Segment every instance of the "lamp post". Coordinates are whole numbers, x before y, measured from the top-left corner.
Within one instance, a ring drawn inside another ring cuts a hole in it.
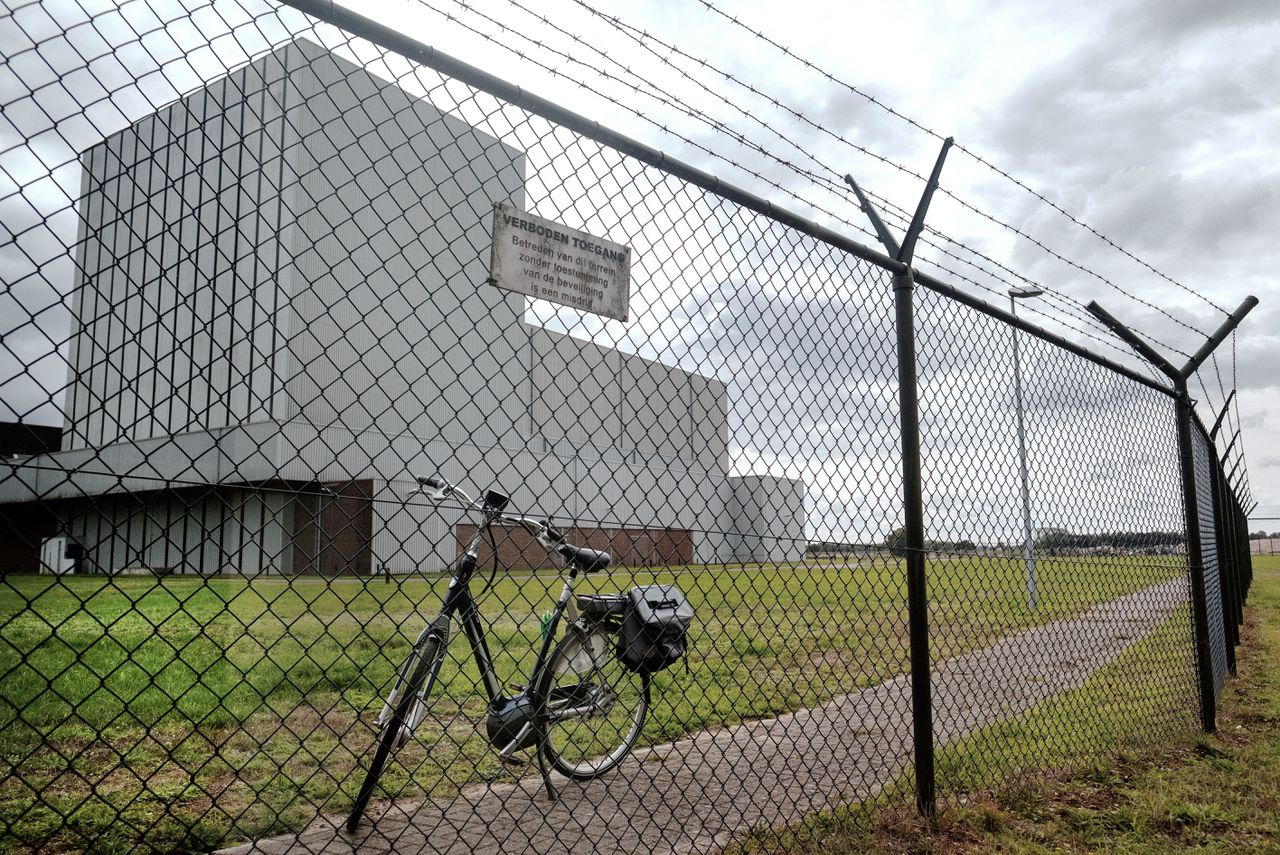
[[[1035,562],[1031,521],[1023,410],[1018,329],[1013,327],[1013,345],[1015,384],[1015,402],[1024,528],[1024,556],[1026,568],[1028,609],[1033,610],[1037,609],[1038,599],[1036,585]],[[1016,317],[1016,300],[1039,296],[1044,293],[1042,289],[1028,286],[1012,288],[1008,291],[1011,311]]]

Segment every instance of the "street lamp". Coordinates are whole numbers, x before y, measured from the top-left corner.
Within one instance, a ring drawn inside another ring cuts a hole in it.
[[[1024,528],[1024,555],[1026,567],[1028,608],[1034,611],[1037,607],[1038,599],[1037,595],[1029,494],[1021,381],[1018,330],[1016,326],[1012,329],[1014,363],[1016,416]],[[1042,289],[1030,286],[1009,288],[1011,314],[1016,315],[1016,300],[1039,296],[1044,293]]]

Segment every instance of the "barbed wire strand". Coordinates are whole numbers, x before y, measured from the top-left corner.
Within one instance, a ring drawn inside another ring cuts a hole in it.
[[[1208,297],[1176,280],[1135,255],[1009,173],[960,144],[955,144],[956,148],[981,165],[1010,181],[1017,186],[1128,258],[1159,277],[1189,294],[1198,298],[1225,315],[1230,313]],[[944,136],[896,110],[855,86],[840,79],[758,30],[745,23],[737,16],[724,12],[708,0],[697,0],[708,10],[770,45],[806,67],[915,128],[939,140]],[[1152,307],[1157,308],[1104,278],[1105,282],[1131,298]],[[948,192],[939,187],[940,192]]]
[[[632,92],[651,98],[700,121],[719,133],[830,190],[841,198],[848,192],[843,184],[780,157],[719,120],[683,103],[674,101],[641,86],[624,81],[607,71],[548,44],[477,10],[464,0],[453,0],[455,4],[485,20],[507,33],[511,33],[541,50],[551,52],[567,61],[581,66],[600,76],[626,87]],[[1034,285],[1052,295],[1062,313],[1095,326],[1107,336],[1100,336],[1041,307],[1027,306],[1028,311],[1037,313],[1126,357],[1133,355],[1128,350],[1118,345],[1105,328],[1068,296],[1019,274],[999,262],[939,231],[932,230],[937,236],[964,249],[1025,283]],[[557,25],[546,17],[513,0],[507,0],[512,5],[580,45],[598,54],[627,74],[644,82],[645,78],[597,48],[588,40]],[[868,236],[875,237],[863,224],[853,222],[816,202],[775,183],[774,187],[786,193],[792,198]],[[939,243],[922,238],[922,242],[959,262],[970,266],[1006,285],[1012,282],[968,258],[958,255]],[[694,145],[737,168],[743,168],[742,164],[676,133],[641,113],[631,110],[635,114],[687,144]],[[491,34],[484,33],[424,1],[426,7],[523,58],[528,58],[520,49],[499,43]],[[1007,294],[963,275],[946,265],[935,263],[937,267],[1001,298]],[[869,194],[887,209],[897,214],[903,229],[911,217],[903,209],[876,194]],[[834,175],[838,175],[807,150],[796,145],[798,151]],[[688,79],[715,94],[706,84],[691,77],[682,69],[668,63]],[[631,26],[610,16],[601,16],[625,30]],[[595,88],[575,81],[600,97],[610,98]],[[555,75],[564,76],[560,71],[541,65]],[[757,178],[759,173],[744,170]],[[614,99],[609,99],[615,104],[626,107]],[[779,134],[779,138],[787,141],[786,137]]]
[[[711,94],[760,125],[829,171],[839,179],[842,173],[823,162],[796,142],[794,138],[781,133],[772,125],[734,103],[703,82],[697,80],[644,43],[651,41],[761,98],[818,131],[906,175],[923,182],[925,178],[914,170],[849,140],[812,120],[803,113],[707,61],[630,24],[615,15],[603,13],[581,0],[573,0],[577,5],[627,33],[641,46]],[[926,225],[925,231],[932,231],[944,239],[980,256],[1027,283],[1055,294],[1074,308],[1071,314],[1102,331],[1110,332],[1085,310],[1080,302],[1060,291],[1016,273],[995,260],[962,242]],[[1105,277],[1064,256],[1012,225],[1004,222],[940,188],[947,195],[969,210],[1033,243],[1049,255],[1129,295]],[[1196,328],[1161,310],[1159,306],[1134,298],[1193,332],[1199,332]],[[565,32],[543,15],[531,13],[548,25]],[[1189,356],[1171,345],[1152,338],[1167,349]],[[874,200],[887,204],[892,203],[864,189]],[[591,49],[590,44],[570,33],[565,34]],[[843,191],[844,185],[837,179],[837,186]],[[906,214],[906,221],[910,221],[912,215]],[[515,0],[507,0],[516,6]]]

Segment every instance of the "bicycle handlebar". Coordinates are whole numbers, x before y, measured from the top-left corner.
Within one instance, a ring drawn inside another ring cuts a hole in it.
[[[409,493],[425,493],[429,490],[435,490],[436,494],[430,497],[433,501],[439,501],[451,496],[457,496],[463,504],[469,507],[478,507],[478,503],[464,491],[441,478],[433,476],[434,477],[416,477],[417,488]]]
[[[491,521],[512,525],[519,525],[536,538],[545,549],[562,553],[561,547],[568,545],[562,533],[553,527],[550,519],[540,520],[522,516],[513,516],[491,513]],[[453,496],[470,509],[492,511],[460,489],[440,477],[417,477],[418,492],[426,492],[429,487],[437,492],[431,498],[438,501]]]

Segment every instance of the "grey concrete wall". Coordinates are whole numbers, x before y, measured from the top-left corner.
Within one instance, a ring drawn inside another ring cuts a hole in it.
[[[290,81],[298,100],[290,115],[285,197],[288,205],[285,238],[291,260],[280,273],[288,289],[285,386],[273,412],[281,420],[298,417],[316,425],[340,424],[486,444],[511,439],[526,409],[518,388],[530,330],[523,324],[524,298],[486,285],[494,202],[523,206],[524,160],[520,152],[309,43],[300,41],[292,50]]]
[[[98,573],[117,573],[135,571],[210,574],[229,572],[244,575],[281,572],[290,562],[291,499],[287,494],[238,489],[213,491],[195,490],[147,495],[94,497],[82,500],[67,509],[69,539],[85,547],[85,570]]]
[[[1259,538],[1259,539],[1249,539],[1249,546],[1251,554],[1276,555],[1280,555],[1280,538]]]
[[[524,298],[485,285],[492,204],[523,205],[524,160],[519,152],[304,40],[288,45],[169,107],[85,153],[85,223],[78,251],[81,270],[69,381],[68,448],[89,448],[270,420],[441,437],[456,442],[513,445],[541,437],[718,465],[725,446],[723,387],[714,381],[523,323]]]
[[[807,542],[804,537],[806,488],[803,481],[773,476],[752,475],[729,478],[725,514],[726,547],[733,560],[745,562],[797,561],[802,559]]]
[[[710,378],[548,330],[532,329],[526,359],[529,408],[527,434],[544,438],[551,444],[565,439],[572,444],[618,449],[630,462],[678,460],[713,470],[723,464],[727,438],[727,407],[723,384]]]

